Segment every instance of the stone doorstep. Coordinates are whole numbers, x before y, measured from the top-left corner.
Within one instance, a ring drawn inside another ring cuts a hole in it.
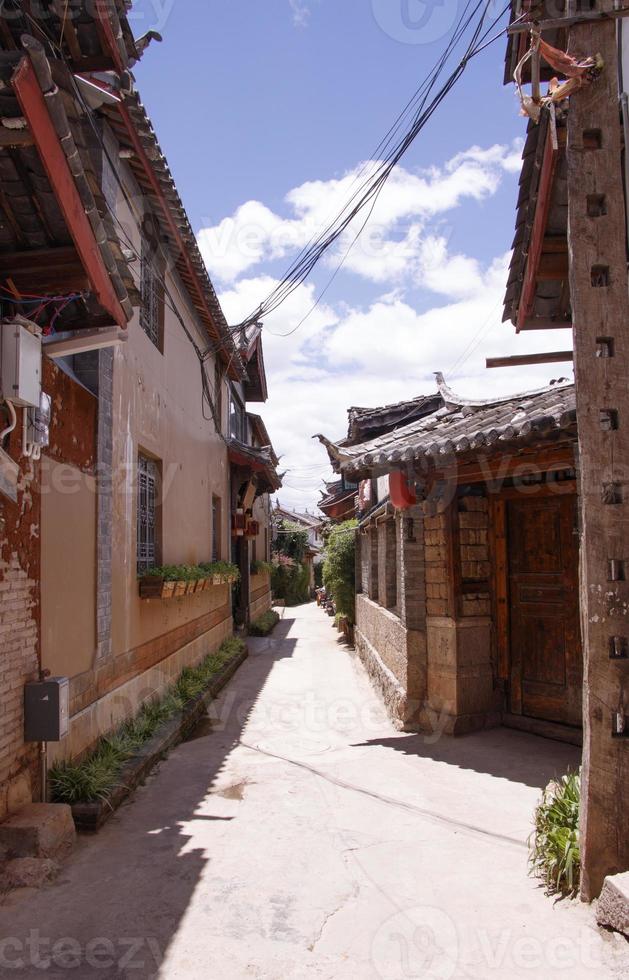
[[[75,844],[76,834],[70,806],[61,804],[31,803],[10,817],[0,825],[0,856],[6,861],[31,858],[42,859],[53,859],[64,856]]]
[[[600,897],[598,901],[596,916],[599,925],[608,927],[629,937],[629,871],[621,874],[606,877]]]

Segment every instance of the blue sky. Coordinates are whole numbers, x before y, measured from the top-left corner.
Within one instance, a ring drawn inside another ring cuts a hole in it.
[[[444,47],[462,4],[441,0],[428,7],[419,0],[265,0],[139,0],[134,8],[136,36],[153,26],[163,32],[164,43],[150,47],[136,71],[137,83],[173,172],[228,318],[235,323],[263,299],[296,253],[346,199],[354,170],[366,161]],[[302,508],[316,504],[321,477],[328,473],[325,453],[310,437],[319,430],[332,437],[342,436],[349,404],[382,404],[432,389],[432,372],[443,369],[453,386],[468,394],[515,391],[543,384],[553,376],[553,367],[485,372],[484,356],[565,347],[565,339],[548,334],[516,338],[510,325],[501,326],[501,300],[513,231],[521,141],[525,128],[512,87],[502,86],[505,43],[502,38],[474,60],[408,153],[381,198],[369,228],[315,312],[292,338],[278,337],[298,323],[339,262],[334,254],[264,327],[270,398],[264,412],[271,435],[288,471],[282,503]]]

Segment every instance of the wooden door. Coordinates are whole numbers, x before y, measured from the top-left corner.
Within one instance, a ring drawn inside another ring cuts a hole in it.
[[[511,651],[510,706],[512,713],[577,726],[582,725],[582,692],[583,670],[578,607],[578,539],[575,533],[576,517],[576,497],[572,495],[511,500],[507,503],[510,601],[510,647]]]

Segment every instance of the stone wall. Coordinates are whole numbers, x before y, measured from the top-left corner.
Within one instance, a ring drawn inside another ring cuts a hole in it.
[[[367,594],[363,578],[363,593],[357,596],[355,639],[357,652],[394,721],[401,726],[410,729],[416,727],[426,691],[425,579],[423,514],[419,506],[391,517],[360,537],[360,560],[362,575],[367,574],[370,584],[375,576],[380,580],[377,590],[372,585]],[[384,608],[385,599],[395,608]],[[374,554],[381,559],[374,568]],[[381,597],[381,602],[373,598],[372,592]]]
[[[393,720],[402,725],[409,721],[412,710],[408,696],[408,633],[396,615],[380,606],[366,595],[358,595],[356,605],[355,648]]]

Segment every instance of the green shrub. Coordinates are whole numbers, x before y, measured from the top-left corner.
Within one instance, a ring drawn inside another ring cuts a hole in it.
[[[260,560],[256,560],[251,563],[251,574],[254,575],[267,574],[271,574],[273,570],[272,563]]]
[[[273,544],[274,552],[285,556],[292,559],[297,564],[302,563],[308,547],[308,531],[301,525],[297,523],[285,520],[281,520],[275,524],[276,537]]]
[[[249,635],[263,637],[269,635],[280,620],[280,616],[276,611],[271,609],[266,612],[250,623],[249,630]]]
[[[542,799],[535,811],[535,829],[530,839],[530,872],[544,880],[549,894],[577,895],[580,879],[580,840],[579,835],[580,773],[570,772],[558,780],[552,781],[543,793]]]
[[[209,563],[203,563],[199,565],[165,565],[152,568],[140,574],[138,578],[151,577],[159,578],[167,581],[194,581],[204,578],[216,576],[236,582],[240,576],[237,566],[228,562],[220,561]]]
[[[323,569],[323,582],[328,593],[333,599],[336,605],[337,614],[347,616],[353,626],[355,622],[355,531],[358,525],[356,520],[350,520],[334,527],[331,531],[327,541],[326,554]]]
[[[272,595],[277,599],[284,600],[288,606],[300,605],[309,601],[310,597],[310,579],[308,567],[284,555],[274,555],[273,568],[271,579]]]
[[[236,583],[240,578],[240,572],[236,564],[225,561],[217,561],[209,563],[203,563],[199,566],[203,571],[203,575],[211,577],[220,577],[226,580],[230,580]]]
[[[83,761],[60,763],[51,769],[49,776],[52,798],[54,802],[70,804],[107,801],[113,789],[118,785],[120,773],[125,763],[136,754],[139,748],[153,737],[161,726],[184,709],[187,704],[205,690],[216,673],[230,660],[245,649],[245,644],[240,638],[229,637],[216,653],[208,655],[196,668],[185,668],[174,686],[160,699],[154,699],[145,703],[136,717],[126,722],[116,731],[100,739],[93,751]]]

